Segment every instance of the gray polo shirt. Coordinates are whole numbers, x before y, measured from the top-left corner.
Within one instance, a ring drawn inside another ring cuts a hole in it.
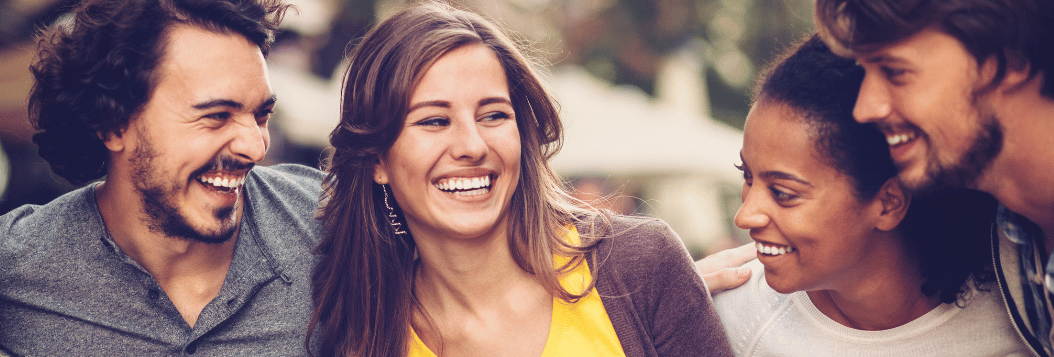
[[[281,356],[304,355],[304,333],[312,309],[310,282],[315,260],[311,253],[323,231],[314,216],[321,190],[322,172],[303,166],[280,165],[252,169],[245,184],[247,199],[231,266],[218,296],[205,307],[192,329],[184,320],[153,277],[119,249],[107,231],[98,208],[93,185],[71,192],[43,206],[26,205],[0,217],[0,349],[16,355],[49,356],[82,355],[133,356],[199,355],[214,356]]]

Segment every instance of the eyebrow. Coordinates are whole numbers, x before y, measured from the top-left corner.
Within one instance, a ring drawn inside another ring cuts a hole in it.
[[[778,171],[766,171],[757,175],[767,179],[778,179],[794,181],[811,187],[812,184],[800,178],[795,175],[789,173]]]
[[[870,63],[876,63],[883,64],[881,63],[902,64],[907,63],[907,61],[899,57],[886,54],[876,55],[877,56],[866,57],[863,62]]]
[[[512,105],[511,101],[507,98],[503,97],[489,97],[481,100],[478,104],[480,106],[497,103],[507,104]]]
[[[407,113],[412,112],[420,108],[432,106],[432,107],[449,108],[451,107],[451,103],[447,101],[437,100],[431,101],[420,102],[412,105],[407,109]],[[488,97],[480,100],[477,105],[482,106],[497,103],[512,104],[508,98],[502,97]]]
[[[241,109],[245,107],[243,104],[237,101],[229,99],[212,99],[193,105],[192,108],[200,110],[205,110],[219,107],[223,107],[235,109]],[[266,107],[274,104],[277,100],[277,96],[273,94],[258,106],[257,111],[261,110]]]

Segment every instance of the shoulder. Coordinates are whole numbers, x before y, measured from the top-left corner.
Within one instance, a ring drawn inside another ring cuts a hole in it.
[[[745,264],[751,271],[751,276],[747,282],[733,289],[721,291],[713,294],[714,303],[723,323],[731,336],[735,330],[733,327],[740,327],[749,320],[758,322],[771,313],[787,299],[787,295],[778,293],[769,287],[764,277],[764,266],[756,259]]]
[[[694,264],[688,252],[677,235],[664,221],[655,218],[614,215],[598,216],[591,232],[584,235],[585,239],[597,239],[597,246],[594,258],[598,285],[607,288],[607,284],[617,281],[616,285],[627,291],[635,291],[645,286],[659,284],[666,288],[677,286],[702,286],[701,280],[695,270]],[[591,228],[585,228],[588,233]]]
[[[736,288],[719,292],[713,295],[715,307],[733,350],[738,355],[753,355],[760,345],[773,343],[773,341],[766,341],[760,336],[787,336],[792,335],[791,331],[783,330],[797,315],[791,307],[793,303],[792,295],[781,294],[769,287],[765,278],[764,267],[756,258],[744,265],[751,269],[751,277],[747,282]],[[800,325],[795,328],[803,328],[807,325]]]
[[[317,191],[321,191],[321,182],[325,174],[320,170],[307,166],[295,164],[280,164],[266,167],[257,167],[250,171],[249,179],[258,183],[271,185],[277,188]]]
[[[322,226],[315,217],[319,204],[322,191],[321,184],[324,175],[321,171],[302,165],[283,164],[267,167],[259,167],[252,169],[245,185],[247,198],[252,210],[250,224],[255,224],[266,241],[300,242],[312,249],[323,232]],[[301,238],[295,240],[290,237]]]
[[[598,249],[602,252],[608,252],[610,255],[632,260],[645,259],[651,260],[669,255],[688,255],[678,235],[662,219],[636,216],[610,215],[606,217],[595,218],[603,227],[598,228],[595,239],[600,239]]]
[[[94,196],[94,185],[91,185],[68,193],[44,205],[24,205],[0,217],[0,261],[5,262],[10,271],[16,270],[12,266],[23,264],[30,266],[39,265],[46,261],[53,261],[59,256],[73,256],[81,253],[94,242],[101,238],[105,230]]]
[[[5,240],[15,237],[26,235],[38,236],[51,234],[75,228],[86,224],[97,223],[99,218],[98,207],[94,200],[94,184],[65,194],[44,205],[24,205],[9,212],[0,217],[0,237]]]
[[[246,187],[251,201],[266,200],[265,204],[272,205],[277,201],[294,206],[293,209],[303,209],[314,210],[317,205],[322,191],[321,184],[324,173],[316,169],[301,165],[287,164],[281,164],[268,167],[258,167],[251,170]]]

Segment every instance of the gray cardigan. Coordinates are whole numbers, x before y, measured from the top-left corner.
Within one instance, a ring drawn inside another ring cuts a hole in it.
[[[650,356],[732,356],[730,346],[710,296],[681,240],[666,223],[658,219],[610,215],[610,227],[594,234],[601,237],[595,260],[596,287],[627,357]],[[584,239],[589,239],[589,227],[578,227]]]

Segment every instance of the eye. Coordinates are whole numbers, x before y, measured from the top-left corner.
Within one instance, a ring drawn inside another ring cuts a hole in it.
[[[230,112],[218,112],[214,113],[211,113],[203,116],[203,118],[222,121],[228,120],[232,115]]]
[[[785,206],[790,204],[792,200],[798,198],[798,196],[784,191],[778,188],[774,187],[770,187],[770,191],[774,194],[772,195],[777,203]]]
[[[752,176],[748,170],[747,169],[745,164],[734,164],[735,168],[742,172],[743,178],[745,182],[745,184],[750,185],[752,180]]]
[[[258,125],[265,125],[273,114],[274,112],[273,108],[267,108],[255,113],[256,121]]]
[[[449,126],[450,120],[446,118],[440,117],[430,117],[416,122],[412,125],[418,126],[433,127],[440,127]]]
[[[880,70],[886,78],[890,81],[895,83],[899,83],[899,80],[906,71],[907,70],[886,66],[881,66]]]
[[[496,111],[498,112],[493,112],[486,114],[477,120],[485,124],[497,124],[513,117],[508,113],[503,111]]]

